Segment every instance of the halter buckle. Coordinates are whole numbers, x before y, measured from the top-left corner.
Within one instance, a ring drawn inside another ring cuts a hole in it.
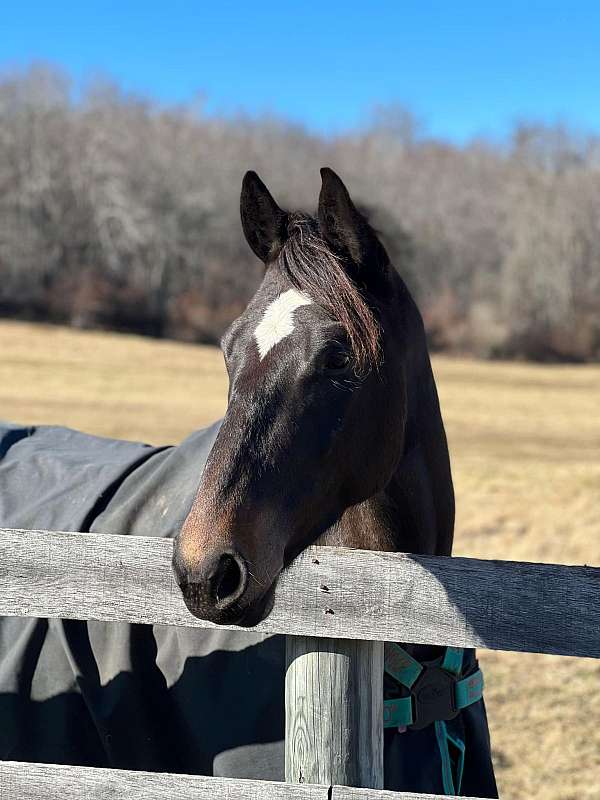
[[[424,663],[422,672],[411,688],[411,693],[413,713],[413,721],[409,728],[416,730],[421,730],[435,721],[442,720],[446,721],[452,719],[458,715],[459,711],[456,706],[456,690],[457,678],[441,667],[439,662]]]

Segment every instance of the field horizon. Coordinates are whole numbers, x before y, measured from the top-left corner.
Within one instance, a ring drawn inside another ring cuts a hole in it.
[[[457,500],[457,518],[454,555],[600,566],[600,365],[540,365],[436,356],[432,359],[449,441]],[[226,405],[227,380],[220,351],[213,347],[122,334],[74,330],[65,327],[0,320],[0,419],[27,424],[60,424],[105,436],[147,441],[153,444],[175,444],[196,429],[221,417]],[[600,798],[600,663],[591,659],[480,651],[480,658],[486,677],[486,693],[495,765],[503,798],[542,797],[548,800]]]

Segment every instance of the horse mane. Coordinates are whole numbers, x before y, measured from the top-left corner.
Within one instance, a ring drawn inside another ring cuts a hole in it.
[[[289,279],[296,289],[309,295],[311,299],[329,313],[334,320],[340,323],[346,334],[355,360],[356,374],[364,374],[379,365],[381,358],[380,327],[373,311],[348,273],[342,258],[335,253],[320,233],[317,221],[309,215],[301,212],[295,212],[288,215],[287,224],[287,237],[276,260],[277,266]]]

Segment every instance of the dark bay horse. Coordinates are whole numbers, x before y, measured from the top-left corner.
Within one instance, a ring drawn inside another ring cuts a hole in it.
[[[323,169],[317,216],[282,211],[255,173],[245,175],[241,198],[242,227],[250,247],[265,264],[264,279],[246,311],[231,327],[221,342],[231,383],[226,418],[171,449],[101,439],[61,428],[0,426],[0,526],[175,536],[173,567],[185,601],[193,615],[218,623],[249,628],[269,613],[278,575],[303,548],[315,542],[367,549],[450,555],[453,540],[454,498],[446,439],[420,313],[374,230],[354,205],[343,182],[330,169]],[[246,631],[211,631],[77,621],[4,618],[0,623],[0,758],[277,779],[283,779],[283,638]],[[385,784],[389,789],[444,793],[450,784],[463,795],[497,797],[484,704],[480,698],[447,723],[450,741],[461,744],[460,756],[445,764],[437,726],[387,728],[385,735]],[[419,664],[443,659],[444,648],[402,645]],[[456,674],[469,675],[477,669],[473,650],[461,655]],[[406,691],[386,675],[386,693],[402,696]]]

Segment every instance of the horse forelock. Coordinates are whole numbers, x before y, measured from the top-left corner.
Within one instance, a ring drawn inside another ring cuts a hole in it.
[[[348,272],[342,258],[335,253],[320,234],[316,220],[307,214],[296,212],[289,215],[287,227],[288,234],[275,263],[298,291],[309,296],[312,301],[324,309],[333,319],[341,325],[346,334],[355,359],[357,373],[365,373],[378,366],[381,358],[381,334],[380,327],[373,310]]]

